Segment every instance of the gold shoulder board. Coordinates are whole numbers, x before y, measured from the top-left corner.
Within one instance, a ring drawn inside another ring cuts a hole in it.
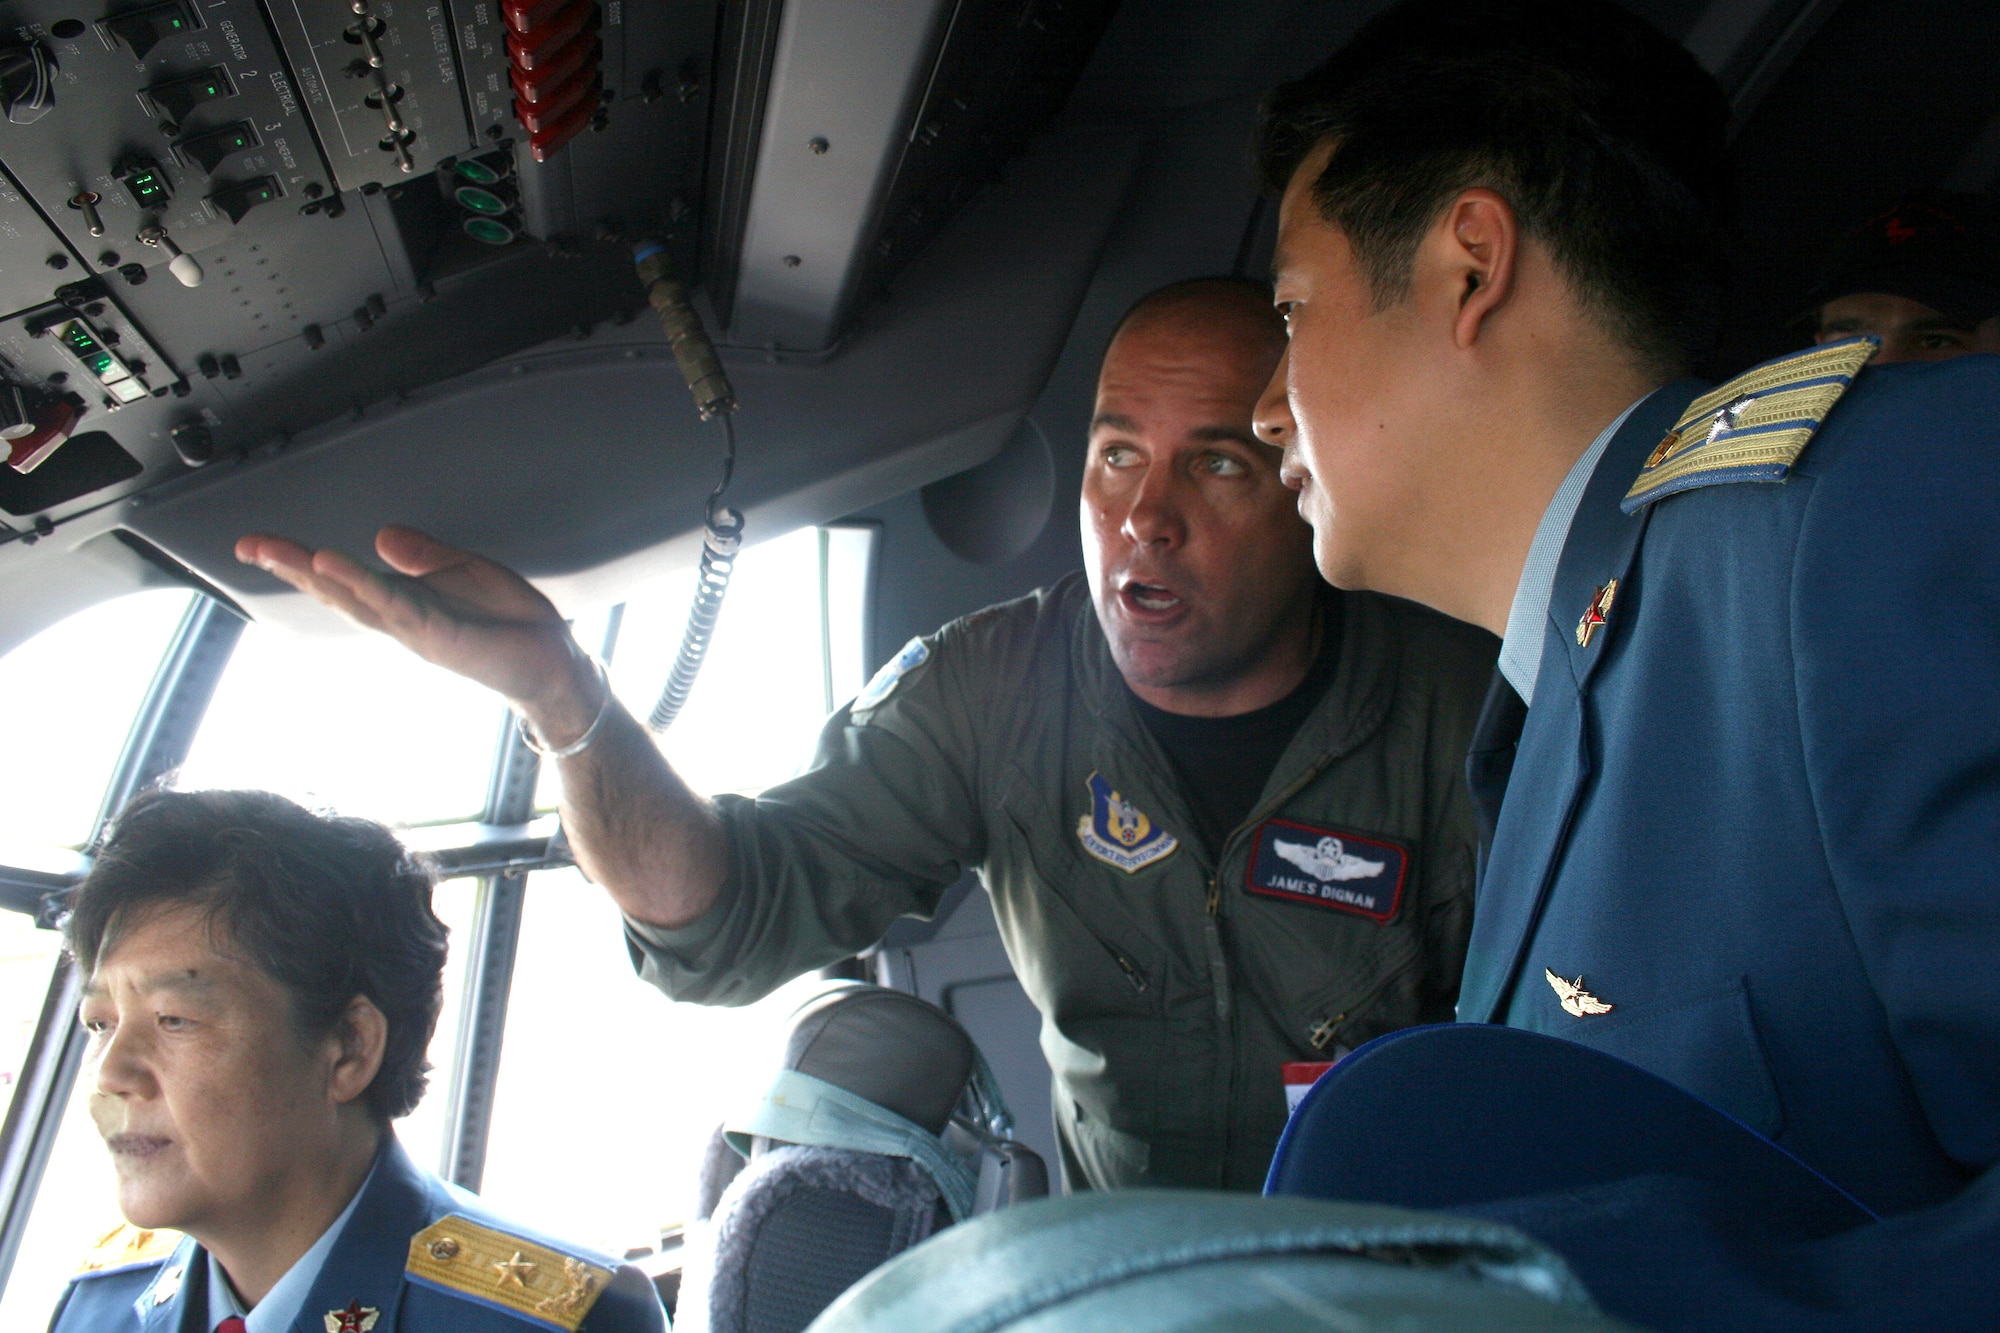
[[[1879,346],[1874,338],[1857,338],[1821,346],[1766,362],[1695,399],[1650,455],[1620,506],[1627,515],[1676,492],[1703,486],[1743,481],[1779,481],[1784,479],[1823,421]]]
[[[172,1253],[183,1239],[182,1233],[173,1230],[140,1228],[122,1220],[117,1226],[100,1236],[79,1269],[80,1273],[91,1273],[164,1258]]]
[[[574,1333],[614,1275],[611,1269],[452,1214],[417,1233],[410,1243],[406,1273],[412,1279],[511,1310],[533,1320]]]

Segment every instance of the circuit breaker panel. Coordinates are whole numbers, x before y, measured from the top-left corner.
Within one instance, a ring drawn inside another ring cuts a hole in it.
[[[249,450],[540,341],[630,313],[640,302],[625,241],[658,236],[686,268],[695,263],[717,12],[715,5],[594,0],[181,0],[139,3],[14,0],[0,5],[0,445],[0,538],[26,537],[150,478]]]
[[[764,357],[834,358],[848,328],[1061,108],[1114,7],[1112,0],[0,0],[0,583],[11,555],[73,521],[146,496],[218,461],[260,457],[316,430],[538,345],[633,317],[645,307],[633,264],[634,243],[655,241],[677,280],[706,294],[720,341]]]

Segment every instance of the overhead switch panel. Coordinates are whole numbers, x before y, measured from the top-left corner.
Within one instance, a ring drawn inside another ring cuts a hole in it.
[[[178,2],[149,6],[103,19],[99,26],[117,42],[127,47],[135,57],[142,60],[162,41],[183,36],[195,29],[196,25],[186,5]]]
[[[258,146],[259,140],[252,125],[246,121],[238,121],[226,127],[181,140],[174,145],[175,151],[182,161],[198,167],[206,174],[212,174],[231,156]]]
[[[161,114],[176,122],[184,121],[200,105],[236,96],[237,91],[226,69],[220,66],[212,66],[196,74],[159,83],[147,89],[147,97]]]
[[[208,196],[209,201],[233,223],[240,223],[246,215],[258,206],[272,202],[282,197],[283,191],[274,177],[264,176],[254,180],[230,185],[216,191]]]

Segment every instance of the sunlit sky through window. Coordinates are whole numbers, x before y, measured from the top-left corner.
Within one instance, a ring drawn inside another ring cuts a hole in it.
[[[684,1216],[703,1143],[727,1110],[752,1094],[772,1065],[788,1011],[818,983],[806,979],[749,1009],[715,1010],[671,1003],[632,973],[615,910],[601,891],[570,870],[533,876],[513,983],[485,1185],[493,1203],[527,1223],[617,1252],[656,1241],[658,1228]],[[506,710],[498,697],[367,633],[302,634],[257,623],[246,627],[178,779],[179,787],[258,786],[310,805],[407,826],[478,818]],[[701,679],[663,749],[696,790],[756,792],[795,773],[809,758],[829,700],[851,698],[865,678],[865,581],[872,533],[865,529],[801,530],[752,548],[741,556]],[[131,720],[190,597],[177,592],[131,596],[81,613],[0,658],[0,697],[35,702],[9,714],[18,763],[0,811],[0,857],[10,843],[77,846],[84,843]],[[30,1243],[0,1305],[0,1328],[39,1327],[73,1262],[117,1219],[101,1148],[80,1114],[83,1097],[74,1098],[29,1227]],[[678,648],[694,580],[690,571],[632,592],[611,661],[614,685],[632,712],[645,717]],[[437,906],[454,931],[430,1095],[399,1132],[421,1165],[439,1166],[476,885],[466,880],[439,887]],[[53,938],[20,920],[0,978],[0,1041],[11,1075],[46,986]],[[601,646],[608,607],[579,612],[577,635],[592,650]]]
[[[0,698],[6,701],[7,771],[4,800],[0,800],[0,859],[14,846],[76,847],[88,839],[109,777],[159,662],[192,599],[186,591],[157,590],[114,599],[84,611],[40,633],[0,659]]]

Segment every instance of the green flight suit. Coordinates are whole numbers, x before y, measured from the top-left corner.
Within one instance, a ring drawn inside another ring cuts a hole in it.
[[[1259,1188],[1286,1116],[1280,1064],[1326,1059],[1400,1026],[1451,1019],[1470,926],[1476,845],[1463,762],[1498,647],[1492,636],[1404,602],[1371,594],[1332,594],[1325,605],[1342,619],[1338,664],[1326,693],[1286,749],[1253,812],[1217,852],[1205,847],[1169,761],[1133,709],[1080,574],[1044,591],[973,614],[912,645],[824,728],[811,769],[755,798],[718,797],[735,858],[720,904],[694,925],[671,931],[627,922],[639,972],[676,1000],[747,1004],[794,976],[869,948],[900,914],[928,914],[963,870],[977,869],[990,893],[1008,956],[1044,1019],[1040,1043],[1054,1074],[1055,1116],[1071,1185]],[[1249,891],[1259,847],[1270,863],[1268,821],[1280,815],[1295,858],[1327,832],[1387,862],[1386,843],[1403,849],[1401,888],[1385,921],[1336,904]],[[1105,856],[1145,862],[1124,870]]]

